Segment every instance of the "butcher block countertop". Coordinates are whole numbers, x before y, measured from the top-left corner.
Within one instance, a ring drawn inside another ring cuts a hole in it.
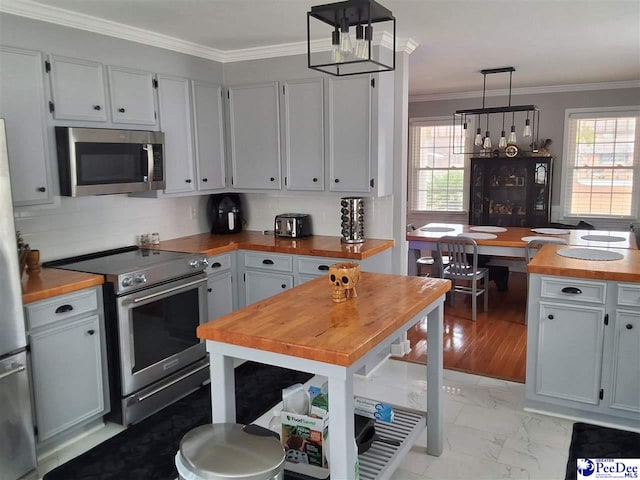
[[[239,233],[226,235],[199,234],[161,242],[159,246],[154,248],[193,253],[201,253],[211,256],[239,249],[290,254],[363,260],[387,249],[392,248],[394,244],[393,240],[369,239],[360,244],[346,244],[341,242],[340,237],[315,235],[308,237],[295,239],[276,237],[272,234],[265,234],[253,231],[244,231]]]
[[[601,261],[585,260],[569,258],[556,254],[557,250],[570,247],[563,245],[544,245],[528,265],[528,273],[582,278],[591,279],[630,282],[640,282],[640,250],[620,249],[606,249],[622,254],[623,258],[619,260]]]
[[[46,299],[52,297],[104,284],[104,277],[100,275],[72,271],[52,268],[41,268],[40,272],[30,274],[24,273],[22,277],[22,299],[24,304]]]
[[[358,296],[341,303],[333,303],[332,298],[332,287],[326,276],[313,280],[198,327],[197,334],[199,338],[216,341],[294,356],[348,367],[450,289],[450,280],[362,272],[356,288]]]

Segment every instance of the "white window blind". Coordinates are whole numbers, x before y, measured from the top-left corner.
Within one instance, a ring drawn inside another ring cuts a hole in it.
[[[459,142],[461,137],[459,126],[455,131],[452,118],[443,119],[430,119],[412,120],[410,126],[409,175],[409,207],[411,211],[460,212],[465,211],[466,199],[466,164],[464,155],[453,153],[454,140]],[[466,151],[464,146],[456,145],[456,151]]]
[[[639,160],[640,148],[640,110],[625,110],[615,111],[608,109],[604,111],[568,111],[565,122],[564,173],[564,216],[568,218],[572,217],[629,218],[637,218],[640,201],[640,164]]]

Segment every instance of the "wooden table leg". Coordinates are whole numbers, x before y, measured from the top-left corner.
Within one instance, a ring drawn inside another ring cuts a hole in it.
[[[329,376],[328,381],[328,390],[330,402],[329,431],[330,465],[330,478],[349,480],[354,480],[354,464],[357,454],[355,447],[353,396],[353,375],[344,368],[342,378]]]
[[[234,366],[234,358],[222,355],[209,351],[210,359],[211,392],[212,406],[212,419],[213,423],[236,423],[235,387]]]
[[[438,300],[438,306],[427,315],[427,453],[434,456],[441,456],[443,449],[443,410],[442,397],[443,375],[443,326],[444,296]]]

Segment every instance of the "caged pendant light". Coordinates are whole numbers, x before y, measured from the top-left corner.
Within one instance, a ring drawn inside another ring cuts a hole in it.
[[[336,76],[342,76],[369,73],[376,73],[395,70],[396,22],[391,11],[373,0],[348,0],[340,2],[315,6],[307,13],[307,52],[309,68]],[[312,19],[320,22],[313,22],[314,32],[319,27],[327,40],[331,40],[331,48],[328,52],[323,49],[317,51],[311,47],[311,39]],[[355,32],[355,36],[351,38],[351,32]]]
[[[533,153],[538,151],[538,142],[540,114],[538,107],[534,105],[511,105],[512,85],[512,75],[516,68],[511,66],[499,68],[481,70],[483,78],[482,108],[457,110],[453,116],[454,127],[460,138],[455,140],[453,148],[455,154],[476,154],[480,153],[489,154],[493,144],[489,132],[490,117],[502,114],[502,128],[498,143],[498,150],[503,151],[509,145],[516,145],[518,138],[516,131],[517,113],[524,118],[524,125],[520,131],[521,139],[527,144],[522,146],[519,151]],[[509,73],[508,106],[490,107],[485,107],[486,87],[486,76],[500,73]],[[471,116],[476,116],[478,122],[474,144],[478,149],[471,151],[464,151],[468,144],[464,141],[467,127],[467,119]],[[510,135],[505,136],[505,117],[507,113],[511,113]],[[481,116],[486,116],[486,132],[484,138],[481,133],[480,120]]]

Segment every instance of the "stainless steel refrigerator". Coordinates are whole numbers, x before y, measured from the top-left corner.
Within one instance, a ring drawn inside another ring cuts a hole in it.
[[[27,363],[25,327],[21,291],[17,247],[9,173],[5,125],[4,119],[0,119],[0,480],[15,480],[34,470],[36,466],[35,444]]]

